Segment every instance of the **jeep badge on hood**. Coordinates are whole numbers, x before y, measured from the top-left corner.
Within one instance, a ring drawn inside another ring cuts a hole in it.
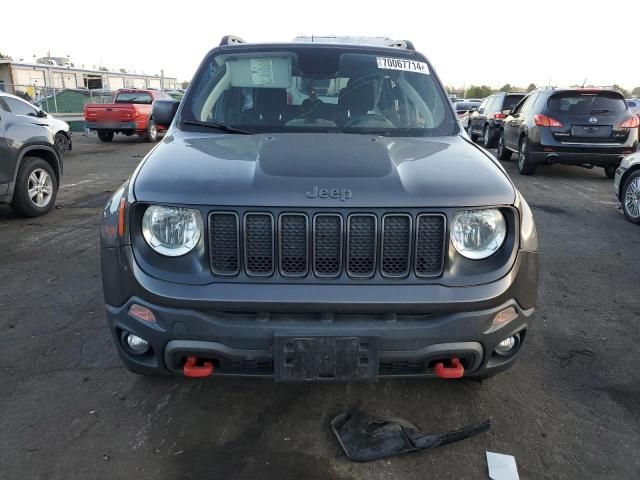
[[[349,189],[330,189],[320,188],[314,185],[311,191],[304,193],[309,198],[320,198],[324,199],[326,198],[339,199],[342,201],[352,198],[352,191]]]

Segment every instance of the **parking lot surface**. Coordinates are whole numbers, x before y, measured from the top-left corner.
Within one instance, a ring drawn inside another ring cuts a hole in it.
[[[109,195],[128,177],[151,146],[132,136],[103,145],[96,137],[75,136],[73,152],[68,155],[56,209],[37,220],[17,218],[7,206],[0,206],[0,479],[163,479],[186,478],[253,479],[478,479],[487,478],[485,450],[514,455],[522,479],[640,479],[640,386],[638,313],[640,309],[640,228],[627,222],[617,209],[611,185],[602,170],[557,166],[539,168],[536,177],[520,177],[513,162],[502,163],[534,210],[540,239],[541,279],[537,314],[520,359],[513,369],[486,381],[387,380],[372,384],[275,384],[270,381],[219,378],[201,379],[142,377],[122,368],[104,318],[100,278],[98,234],[102,207]],[[493,426],[490,433],[439,449],[366,464],[351,463],[342,455],[328,425],[333,416],[355,405],[372,413],[407,418],[424,431],[438,433],[492,417]]]

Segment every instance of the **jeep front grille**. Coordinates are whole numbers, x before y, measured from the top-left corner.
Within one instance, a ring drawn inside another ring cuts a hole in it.
[[[299,213],[288,213],[279,216],[279,262],[280,270],[283,275],[292,276],[305,276],[308,271],[308,252],[309,244],[307,216]]]
[[[357,279],[376,278],[436,277],[442,274],[445,254],[446,216],[437,213],[353,212],[332,213],[280,212],[257,212],[240,211],[212,212],[209,216],[209,253],[212,271],[215,275],[261,277],[276,275],[286,278],[309,277],[328,279],[343,277]]]
[[[235,213],[223,212],[212,212],[209,218],[210,230],[210,251],[211,267],[214,274],[221,275],[235,275],[240,272],[239,229],[238,215]]]

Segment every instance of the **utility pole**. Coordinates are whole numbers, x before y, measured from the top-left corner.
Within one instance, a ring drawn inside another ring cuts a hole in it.
[[[48,60],[47,58],[49,69],[48,67],[49,75],[49,83],[51,86],[53,95],[54,107],[56,113],[58,113],[57,101],[54,82],[53,79],[52,63],[50,52],[50,50],[48,50]]]

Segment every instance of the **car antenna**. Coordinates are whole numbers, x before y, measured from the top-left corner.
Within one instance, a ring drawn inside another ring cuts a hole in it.
[[[586,83],[587,79],[586,76],[583,82],[582,87],[583,88],[585,88]]]

